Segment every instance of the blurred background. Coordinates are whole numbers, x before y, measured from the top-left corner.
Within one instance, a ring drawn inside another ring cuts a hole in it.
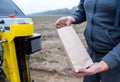
[[[13,0],[22,10],[25,14],[38,13],[43,12],[49,10],[63,9],[66,8],[70,9],[77,5],[78,5],[79,1],[80,0]]]

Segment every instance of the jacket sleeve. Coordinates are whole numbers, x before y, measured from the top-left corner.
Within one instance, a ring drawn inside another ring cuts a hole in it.
[[[120,43],[116,46],[109,52],[108,53],[105,57],[102,58],[102,60],[106,62],[108,66],[112,69],[117,66],[120,65]]]
[[[76,22],[73,24],[76,24],[84,22],[86,19],[84,7],[84,0],[80,0],[79,6],[78,4],[76,11],[75,9],[75,11],[71,16],[75,18]]]

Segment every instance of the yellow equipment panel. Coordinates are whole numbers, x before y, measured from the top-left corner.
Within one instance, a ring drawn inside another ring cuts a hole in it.
[[[9,31],[1,32],[0,33],[0,40],[6,40],[6,42],[2,43],[4,51],[3,52],[3,62],[2,67],[3,65],[4,72],[9,82],[21,82],[19,70],[17,59],[16,54],[17,56],[15,48],[14,39],[16,37],[27,36],[31,36],[33,33],[33,24],[32,22],[28,24],[12,24],[10,25],[10,29]],[[26,64],[28,62],[27,60]],[[30,79],[30,77],[27,78]],[[29,72],[28,75],[29,77]],[[28,82],[30,82],[29,80]]]

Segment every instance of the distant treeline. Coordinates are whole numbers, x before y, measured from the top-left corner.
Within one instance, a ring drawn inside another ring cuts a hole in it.
[[[74,7],[71,9],[66,8],[62,9],[51,10],[43,12],[38,13],[40,12],[31,14],[27,15],[29,16],[37,16],[50,15],[70,15],[71,14],[75,11],[77,7]]]

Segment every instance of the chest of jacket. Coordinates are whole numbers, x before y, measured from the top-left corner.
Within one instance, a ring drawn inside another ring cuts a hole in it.
[[[99,52],[107,52],[109,51],[115,46],[119,43],[120,39],[120,29],[119,27],[115,33],[115,29],[114,24],[115,14],[116,10],[117,0],[103,0],[105,1],[101,0],[84,0],[84,7],[86,14],[87,26],[86,24],[85,36],[89,47],[90,47]]]

